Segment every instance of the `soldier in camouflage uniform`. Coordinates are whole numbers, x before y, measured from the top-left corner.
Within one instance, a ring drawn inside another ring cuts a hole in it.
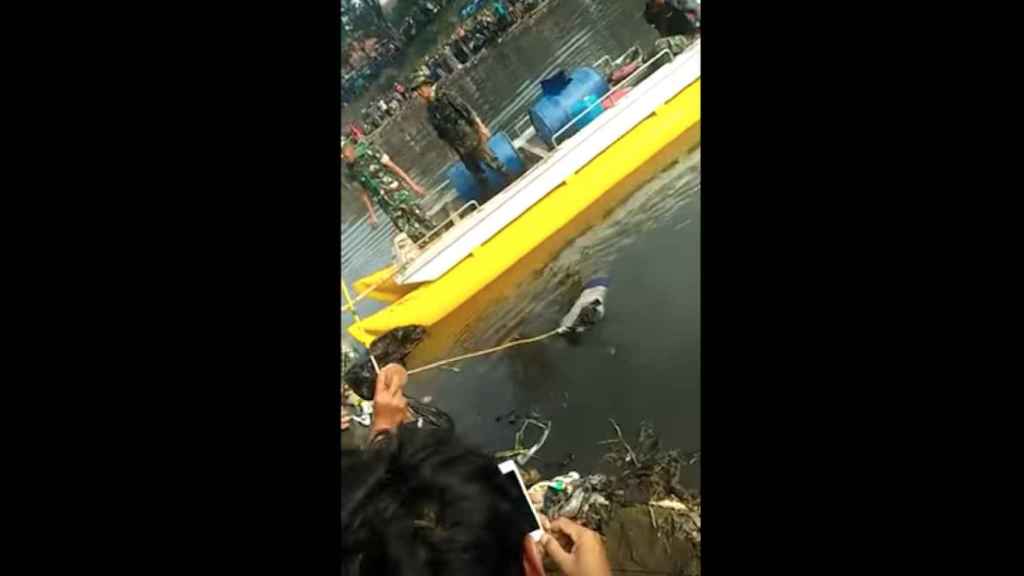
[[[693,0],[647,0],[643,16],[646,22],[657,29],[659,34],[662,38],[681,35],[691,37],[699,34],[700,6]]]
[[[655,41],[654,45],[653,56],[665,50],[669,50],[673,56],[678,55],[685,51],[695,40],[695,36],[675,35],[677,36],[662,37]]]
[[[644,17],[646,22],[657,29],[661,38],[654,44],[654,54],[667,49],[674,55],[680,54],[700,36],[700,6],[693,0],[648,0],[645,6]]]
[[[488,146],[491,134],[475,112],[455,94],[440,89],[436,90],[428,73],[423,69],[414,74],[409,85],[426,102],[429,120],[438,135],[459,157],[470,172],[478,181],[482,190],[488,190],[485,167],[488,167],[511,180],[512,176]]]
[[[646,57],[642,51],[632,49],[615,62],[607,62],[598,67],[612,85],[631,75],[633,85],[645,79],[671,59],[658,59],[659,54],[667,50],[673,57],[682,53],[700,37],[700,6],[693,0],[648,0],[645,6],[644,19],[659,32],[660,37],[654,42],[653,49]],[[643,62],[650,63],[654,61],[651,65],[634,75],[633,71]]]
[[[425,194],[422,188],[418,185],[384,153],[368,142],[363,140],[355,144],[347,141],[343,144],[342,155],[347,169],[363,189],[362,198],[367,207],[371,224],[376,225],[377,220],[373,205],[375,202],[399,231],[405,233],[413,242],[418,242],[434,228],[433,224],[418,204],[417,197],[422,198]],[[404,187],[394,176],[404,181]]]

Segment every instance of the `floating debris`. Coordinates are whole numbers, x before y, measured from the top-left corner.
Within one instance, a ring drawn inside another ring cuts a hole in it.
[[[511,410],[494,418],[496,422],[500,422],[505,419],[508,418],[515,417],[513,416],[517,413],[516,412],[515,410]]]
[[[559,462],[559,467],[566,468],[570,466],[574,463],[576,458],[575,453],[570,451],[566,453],[565,457]]]
[[[609,420],[615,431],[615,438],[600,443],[610,447],[605,459],[616,469],[607,475],[595,474],[570,481],[564,476],[541,482],[529,487],[530,500],[549,518],[568,517],[608,537],[608,542],[617,542],[615,551],[609,548],[609,554],[625,559],[642,558],[643,562],[633,561],[637,568],[670,570],[663,573],[700,575],[701,497],[683,488],[680,479],[682,468],[695,460],[694,454],[682,456],[677,450],[665,451],[660,449],[660,444],[651,425],[642,422],[636,439],[627,441],[617,423]],[[553,488],[557,480],[562,480],[560,490]]]
[[[366,400],[372,400],[376,381],[376,371],[369,356],[373,356],[380,367],[393,363],[404,364],[405,359],[426,335],[425,327],[412,325],[394,329],[374,340],[369,350],[369,355],[352,364],[343,374],[342,380],[348,384],[357,395]],[[343,361],[345,357],[343,349]]]
[[[523,480],[526,485],[533,485],[541,480],[541,474],[537,469],[533,468],[526,468],[521,471],[521,473]]]
[[[502,460],[510,458],[514,458],[519,466],[524,466],[542,447],[548,438],[551,430],[551,421],[542,421],[537,418],[529,417],[522,419],[522,424],[515,436],[514,445],[514,449],[499,452],[494,455],[497,459]],[[528,448],[525,445],[525,436],[527,428],[531,426],[539,427],[542,431],[541,436],[537,442],[532,446]]]

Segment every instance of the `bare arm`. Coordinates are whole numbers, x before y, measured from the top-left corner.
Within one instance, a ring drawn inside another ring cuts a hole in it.
[[[425,191],[395,163],[388,157],[382,159],[381,164],[387,168],[400,178],[415,194],[421,198],[425,196]]]
[[[377,220],[374,209],[373,204],[369,197],[368,193],[364,190],[361,194],[361,198],[363,202],[366,206],[368,211],[370,223],[376,226]]]
[[[477,131],[481,139],[482,143],[486,146],[491,136],[491,133],[478,116],[474,116]]]

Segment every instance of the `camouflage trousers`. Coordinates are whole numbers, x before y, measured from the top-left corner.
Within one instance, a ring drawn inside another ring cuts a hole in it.
[[[669,50],[673,56],[680,54],[696,41],[699,35],[675,35],[677,36],[662,37],[655,41],[652,57],[663,50]]]
[[[398,230],[404,233],[413,241],[417,242],[427,235],[434,227],[433,223],[418,204],[414,196],[409,192],[403,189],[396,192],[388,193],[388,202],[381,202],[381,208]]]
[[[486,177],[486,167],[504,176],[510,181],[513,177],[507,170],[491,149],[485,143],[474,150],[467,152],[458,151],[460,158],[467,169],[477,181],[481,189],[485,193],[484,200],[488,199],[487,192],[489,188],[489,184]]]

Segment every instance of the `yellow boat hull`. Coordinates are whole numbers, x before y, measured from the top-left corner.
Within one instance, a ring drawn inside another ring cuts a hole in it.
[[[699,78],[565,181],[437,280],[417,286],[389,306],[349,327],[349,333],[367,347],[378,337],[399,326],[420,325],[427,327],[429,336],[408,360],[410,368],[443,353],[475,316],[489,304],[512,293],[519,281],[540,269],[575,237],[604,218],[623,199],[700,142],[700,82]],[[369,276],[359,282],[372,286]],[[370,276],[380,277],[384,270]]]
[[[356,293],[365,297],[384,302],[395,302],[416,288],[416,286],[406,286],[397,284],[394,277],[398,266],[391,265],[355,281],[353,287]]]

